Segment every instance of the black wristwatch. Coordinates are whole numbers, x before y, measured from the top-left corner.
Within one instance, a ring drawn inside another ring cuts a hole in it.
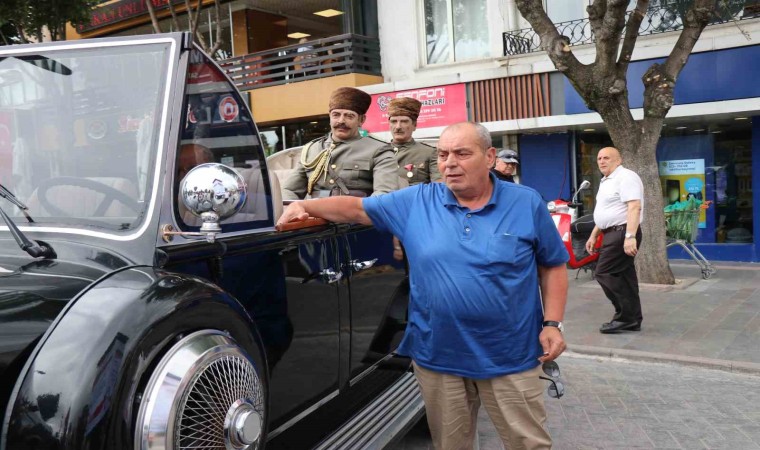
[[[562,322],[554,321],[544,321],[543,323],[543,327],[545,327],[549,326],[558,328],[560,332],[564,333],[564,327]]]

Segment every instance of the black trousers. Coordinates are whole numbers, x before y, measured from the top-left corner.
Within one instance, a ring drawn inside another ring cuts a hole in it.
[[[603,243],[595,272],[595,276],[602,289],[615,308],[613,319],[625,322],[642,322],[642,315],[637,275],[635,270],[634,257],[627,255],[624,250],[625,228],[618,230],[611,230],[604,234]],[[641,245],[642,236],[640,228],[636,234],[637,248]]]

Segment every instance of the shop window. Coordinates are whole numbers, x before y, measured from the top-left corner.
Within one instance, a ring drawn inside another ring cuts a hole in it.
[[[681,123],[665,128],[658,144],[657,157],[664,204],[673,208],[676,202],[684,203],[693,197],[695,202],[706,206],[698,217],[696,243],[753,243],[753,219],[751,173],[752,156],[751,149],[751,130],[748,123],[728,119],[718,123]],[[580,133],[578,141],[578,182],[585,179],[592,183],[592,188],[580,195],[584,213],[593,212],[595,197],[602,176],[597,167],[596,156],[600,149],[612,144],[608,136],[600,134]]]
[[[487,0],[424,0],[423,8],[424,13],[427,60],[427,64],[435,64],[484,58],[490,56],[490,45],[488,27]]]
[[[720,136],[715,140],[715,158],[714,165],[708,169],[708,174],[712,176],[714,189],[715,237],[716,242],[737,243],[753,242],[753,219],[751,173],[752,158],[750,137],[748,133],[740,133],[732,135]]]

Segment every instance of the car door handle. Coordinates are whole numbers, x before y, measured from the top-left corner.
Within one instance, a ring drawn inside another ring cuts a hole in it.
[[[359,272],[370,268],[374,266],[374,264],[378,261],[378,257],[373,259],[364,261],[352,260],[348,263],[348,267],[354,271],[352,272]]]
[[[327,268],[319,272],[319,273],[325,283],[331,284],[335,283],[342,279],[343,274],[339,271],[335,271],[335,270],[331,268]]]

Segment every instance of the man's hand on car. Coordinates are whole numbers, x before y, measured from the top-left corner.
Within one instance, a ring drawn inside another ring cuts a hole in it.
[[[308,219],[309,215],[302,206],[302,202],[294,202],[287,206],[277,223],[278,226],[291,222],[304,221]]]

